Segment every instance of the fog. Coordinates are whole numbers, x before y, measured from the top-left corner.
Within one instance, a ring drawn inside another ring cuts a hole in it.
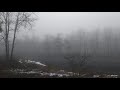
[[[68,38],[66,39],[71,42],[69,44],[71,45],[72,51],[69,50],[68,52],[75,52],[73,51],[80,52],[86,52],[87,49],[87,52],[93,55],[95,55],[98,53],[101,55],[105,56],[108,55],[108,56],[113,55],[118,55],[119,51],[118,47],[119,45],[117,42],[119,42],[119,37],[120,19],[120,13],[118,12],[38,12],[40,13],[36,13],[38,20],[35,25],[32,31],[27,31],[28,36],[31,37],[32,37],[33,40],[37,40],[42,41],[41,39],[42,39],[46,40],[46,36],[49,35],[53,35],[51,36],[47,36],[49,37],[48,41],[52,43],[53,44],[49,44],[53,46],[52,48],[51,46],[50,53],[54,52],[53,53],[53,54],[59,51],[60,53],[60,50],[56,49],[58,51],[53,50],[54,45],[55,44],[54,39],[56,37],[60,34],[63,36],[61,36],[64,40],[64,36]],[[28,54],[32,55],[39,56],[39,54],[40,53],[46,52],[45,46],[43,43],[43,46],[38,44],[38,47],[37,44],[33,44],[34,50],[31,51],[31,54],[30,54],[30,50]],[[107,59],[96,59],[95,62],[99,64],[97,64],[96,65],[101,66],[102,66],[103,62],[105,60],[106,62],[103,63],[107,63],[109,62],[108,66],[113,59],[109,59],[108,61],[108,58]],[[112,39],[113,40],[112,42],[110,38],[110,40],[106,38],[108,36],[109,39],[109,34]],[[79,33],[83,33],[84,31],[86,34],[85,36]],[[119,62],[117,57],[117,59],[113,61]],[[59,59],[55,60],[56,62],[60,61]],[[97,39],[96,34],[98,35],[99,39]],[[49,51],[47,47],[47,53],[49,53]],[[33,54],[33,51],[35,51],[37,54],[34,53],[34,55]],[[82,39],[85,43],[84,45],[82,41]],[[25,34],[21,34],[25,36],[27,35]],[[99,42],[97,47],[97,41]],[[115,64],[111,66],[116,66],[116,64]],[[53,38],[51,41],[50,40],[50,38]],[[113,42],[115,40],[117,41],[115,42],[117,43]],[[106,44],[107,40],[109,42]],[[93,64],[95,65],[95,64],[96,63],[90,63]],[[103,65],[105,67],[106,65],[107,64]],[[110,43],[110,47],[108,46]],[[35,45],[36,46],[36,50],[35,47]],[[27,51],[29,50],[28,48]],[[108,34],[106,33],[110,33]],[[39,47],[39,51],[38,50]],[[98,58],[100,58],[99,56]],[[100,63],[101,61],[102,63]],[[37,39],[38,38],[40,39]],[[108,53],[109,52],[111,53]],[[94,62],[94,59],[93,60]]]
[[[85,66],[85,68],[97,71],[104,71],[119,72],[120,68],[120,55],[119,57],[120,49],[120,13],[118,12],[35,12],[34,14],[37,18],[37,19],[34,24],[33,22],[33,27],[29,30],[21,28],[21,30],[17,33],[16,37],[14,53],[14,57],[18,59],[19,58],[26,58],[30,60],[39,61],[43,63],[52,67],[68,70],[74,71],[76,72],[78,71]],[[3,42],[0,42],[0,55],[4,57],[5,51],[4,40]],[[12,45],[11,42],[8,44]],[[8,39],[11,40],[11,37]]]
[[[56,35],[57,33],[61,33],[65,35],[75,31],[81,28],[85,29],[90,31],[97,28],[103,28],[107,27],[114,28],[119,28],[120,20],[120,13],[118,12],[37,12],[35,13],[38,19],[34,25],[34,26],[33,30],[29,31],[26,31],[27,33],[30,37],[32,36],[36,36],[41,38],[45,37],[43,36],[48,34],[52,35]],[[21,31],[22,34],[21,34],[23,37],[24,33],[26,37],[26,33],[22,32]]]

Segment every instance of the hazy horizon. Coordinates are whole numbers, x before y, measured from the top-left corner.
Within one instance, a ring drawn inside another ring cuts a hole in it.
[[[51,35],[55,35],[59,33],[63,34],[65,35],[80,29],[93,30],[97,28],[101,28],[100,29],[105,27],[116,28],[120,28],[119,23],[120,25],[120,13],[118,12],[36,12],[36,15],[38,19],[35,24],[33,28],[34,29],[30,31],[26,31],[28,35],[29,33],[31,37],[32,36],[37,36],[41,38],[48,34]],[[21,35],[23,36],[24,34],[23,35],[24,31]]]
[[[120,55],[119,57],[120,51],[120,12],[33,12],[13,12],[15,13],[9,12],[10,13],[4,12],[0,12],[0,73],[0,77],[28,77],[32,78],[36,77],[49,78],[54,77],[73,78],[71,77],[80,78],[91,78],[89,77],[96,78],[120,78]],[[33,23],[33,27],[30,31],[29,27],[24,28],[24,26],[28,25]],[[34,15],[39,19],[34,22],[30,21],[35,17],[31,15]]]

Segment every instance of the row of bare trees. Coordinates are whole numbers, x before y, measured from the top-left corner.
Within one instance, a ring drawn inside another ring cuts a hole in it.
[[[35,21],[35,18],[33,16],[34,13],[28,12],[0,12],[0,38],[2,42],[2,40],[4,41],[5,51],[6,60],[12,60],[13,58],[14,49],[15,45],[16,35],[17,37],[17,32],[30,26],[31,28],[32,26],[33,21]]]
[[[56,36],[49,36],[51,35],[46,36],[46,40],[45,38],[44,41],[40,43],[40,47],[41,47],[40,49],[41,53],[48,53],[52,54],[53,52],[53,54],[60,53],[72,53],[70,52],[79,53],[86,53],[94,55],[106,55],[104,56],[118,55],[120,52],[120,31],[119,29],[106,28],[102,29],[98,29],[91,31],[83,30],[79,30],[76,32],[71,34],[71,35],[65,37],[67,38],[62,37],[62,35],[59,35],[55,37]]]

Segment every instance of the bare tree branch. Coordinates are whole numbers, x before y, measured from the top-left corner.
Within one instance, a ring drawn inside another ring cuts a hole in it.
[[[11,53],[11,57],[13,57],[13,54],[15,45],[16,35],[17,31],[21,30],[22,26],[23,28],[32,27],[32,25],[33,21],[37,20],[32,17],[33,13],[27,12],[0,12],[0,33],[4,34],[3,35],[1,39],[0,38],[0,42],[2,38],[3,39],[5,43],[6,53],[6,57],[9,57],[9,43],[11,39],[10,39],[12,36],[12,34],[9,32],[13,32],[13,33],[12,46],[11,46],[12,48]]]

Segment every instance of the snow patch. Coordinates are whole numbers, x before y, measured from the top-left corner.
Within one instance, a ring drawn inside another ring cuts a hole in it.
[[[34,61],[30,60],[21,60],[20,58],[19,63],[27,62],[25,63],[31,63],[43,66],[47,66],[46,65],[39,62]]]
[[[101,76],[99,75],[93,75],[93,78],[99,78]]]
[[[46,65],[39,62],[29,60],[25,60],[25,62],[30,63],[32,63],[37,64],[42,66],[46,66]]]
[[[62,74],[58,74],[58,77],[63,77],[63,75]]]
[[[117,78],[119,76],[117,75],[107,75],[108,78]]]

